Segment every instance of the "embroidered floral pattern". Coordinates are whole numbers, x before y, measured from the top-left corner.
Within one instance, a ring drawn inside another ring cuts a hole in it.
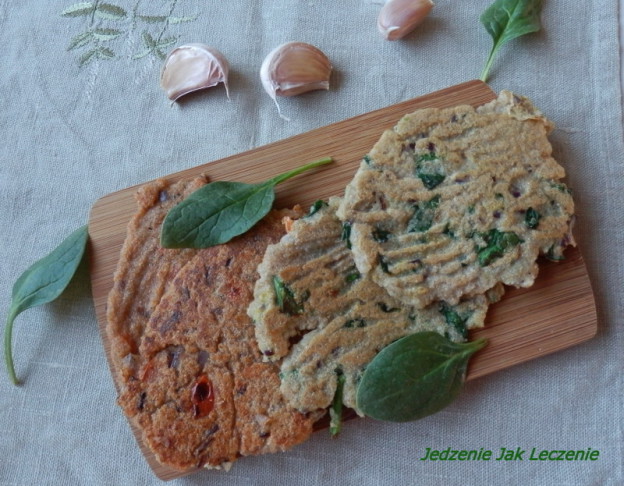
[[[94,60],[109,60],[117,57],[117,50],[123,37],[127,40],[138,35],[140,39],[141,50],[129,57],[136,60],[153,55],[163,60],[166,56],[166,50],[174,45],[179,39],[179,35],[167,33],[170,26],[193,21],[197,19],[199,15],[181,16],[173,15],[178,0],[171,1],[167,12],[161,15],[156,15],[139,13],[139,6],[140,0],[131,8],[125,8],[116,4],[96,0],[91,2],[80,2],[69,6],[61,12],[61,16],[68,18],[83,18],[87,23],[84,30],[71,38],[67,50],[79,52],[78,65],[82,67]]]

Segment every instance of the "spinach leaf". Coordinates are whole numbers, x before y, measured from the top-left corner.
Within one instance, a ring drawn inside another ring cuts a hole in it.
[[[88,231],[87,226],[83,226],[72,233],[56,248],[49,254],[33,264],[17,279],[12,290],[12,299],[4,334],[4,343],[5,361],[9,375],[13,383],[17,385],[19,383],[15,373],[12,352],[12,329],[15,318],[24,310],[53,301],[64,291],[74,275],[83,257],[88,239]]]
[[[572,194],[572,190],[562,183],[556,183],[552,182],[551,184],[550,182],[550,186],[558,190],[563,193]]]
[[[454,343],[435,332],[420,332],[402,338],[386,347],[369,363],[358,386],[356,399],[357,407],[363,414],[376,419],[397,422],[404,422],[419,419],[435,413],[447,406],[459,395],[464,382],[469,359],[477,351],[486,345],[485,339],[467,343]]]
[[[426,161],[433,161],[438,160],[438,157],[434,151],[430,151],[423,154],[418,155],[416,158],[417,163],[423,162]]]
[[[354,318],[356,319],[351,319],[346,322],[343,327],[348,328],[355,328],[353,327],[361,328],[366,327],[366,323],[364,319],[360,318]]]
[[[518,37],[531,33],[539,31],[541,28],[540,16],[542,7],[542,0],[496,0],[493,4],[484,11],[479,19],[493,39],[493,45],[480,78],[484,83],[487,79],[491,66],[496,54],[501,47],[509,41]]]
[[[477,249],[477,257],[480,265],[485,267],[498,258],[502,257],[506,251],[523,242],[523,241],[515,232],[502,232],[496,229],[491,229],[489,232],[481,236],[486,243],[486,246]]]
[[[308,217],[312,216],[318,212],[323,208],[328,206],[327,202],[323,200],[317,200],[312,204],[306,217]]]
[[[281,312],[291,315],[300,315],[304,312],[303,302],[297,302],[293,291],[279,276],[273,276],[273,285],[276,296],[276,302]]]
[[[337,375],[337,385],[332,404],[329,410],[330,416],[330,422],[329,429],[332,436],[335,436],[339,434],[341,430],[343,402],[343,390],[346,379],[341,369],[337,368],[335,371]]]
[[[468,330],[466,324],[468,317],[463,317],[458,314],[453,307],[445,302],[440,302],[438,308],[439,312],[443,315],[447,324],[455,329],[463,339],[466,339],[468,335]]]
[[[224,243],[249,230],[270,211],[275,197],[274,186],[307,170],[332,162],[332,158],[324,158],[279,175],[266,181],[256,184],[222,181],[210,183],[199,189],[169,211],[163,223],[161,233],[161,245],[165,248],[204,248]]]
[[[380,243],[387,242],[391,234],[389,231],[378,228],[375,228],[372,232],[372,236],[375,241]]]
[[[528,228],[533,229],[537,228],[538,227],[541,216],[538,212],[531,207],[529,208],[528,208],[525,214],[525,223]]]
[[[548,260],[556,262],[563,261],[567,258],[562,253],[563,248],[561,245],[557,245],[553,244],[549,248],[545,256]]]
[[[415,154],[416,172],[417,177],[420,178],[423,184],[427,189],[431,190],[436,187],[444,181],[445,177],[444,169],[439,158],[435,152],[429,152],[424,154],[416,155]]]
[[[390,307],[384,302],[378,302],[377,305],[383,313],[390,313],[399,311],[401,309],[394,307]]]
[[[386,258],[382,255],[378,255],[379,263],[380,266],[383,272],[387,274],[391,274],[390,268],[390,264]]]
[[[407,232],[423,232],[429,230],[433,223],[435,216],[435,211],[439,206],[440,200],[440,196],[436,195],[428,201],[415,205],[414,212],[408,223]]]
[[[353,271],[352,271],[346,275],[345,280],[348,283],[352,283],[356,281],[361,278],[361,275],[357,269],[353,269]]]
[[[345,242],[348,249],[352,249],[352,245],[350,240],[352,225],[348,222],[344,222],[342,225],[341,240]]]

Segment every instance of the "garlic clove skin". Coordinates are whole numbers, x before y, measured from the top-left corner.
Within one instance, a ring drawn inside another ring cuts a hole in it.
[[[377,25],[379,30],[387,40],[397,40],[402,38],[414,30],[416,26],[420,24],[430,12],[435,4],[430,0],[388,0],[381,9],[378,18]]]
[[[229,63],[221,52],[204,44],[192,43],[177,47],[167,56],[161,75],[160,84],[169,99],[175,101],[186,94],[218,85],[223,82],[229,100],[228,76],[229,72]]]
[[[329,90],[329,80],[332,70],[332,66],[326,55],[319,49],[313,45],[301,42],[288,42],[277,47],[268,54],[261,65],[260,74],[261,81],[265,91],[269,94],[276,104],[279,112],[279,106],[275,96],[289,97],[315,90]]]

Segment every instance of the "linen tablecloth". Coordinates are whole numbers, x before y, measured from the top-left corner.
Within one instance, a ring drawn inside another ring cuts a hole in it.
[[[52,250],[72,230],[86,223],[93,202],[111,192],[478,77],[492,41],[477,19],[491,1],[455,2],[440,0],[420,28],[401,42],[384,41],[374,26],[381,3],[363,0],[185,1],[180,0],[27,1],[0,1],[0,136],[0,312],[7,314],[13,282],[30,264]],[[210,484],[473,485],[624,485],[623,380],[624,182],[618,1],[596,2],[544,2],[543,31],[515,40],[502,49],[492,68],[490,84],[494,90],[509,89],[531,98],[557,126],[551,137],[556,157],[566,168],[578,210],[575,233],[589,270],[599,311],[598,337],[581,345],[468,383],[459,400],[438,414],[413,423],[391,424],[364,419],[347,423],[338,439],[321,432],[290,452],[239,460],[230,472],[205,471],[171,482],[176,485]],[[21,387],[11,385],[4,371],[0,374],[0,485],[70,485],[157,484],[118,406],[94,315],[87,266],[83,265],[67,291],[54,303],[27,311],[16,319],[13,348]],[[258,73],[263,57],[274,47],[288,40],[309,42],[324,50],[334,65],[331,90],[280,101],[285,121],[261,86]],[[221,50],[231,62],[229,102],[221,85],[172,106],[158,85],[163,58],[175,45],[200,41]],[[427,447],[462,449],[594,449],[601,453],[596,461],[420,461]]]

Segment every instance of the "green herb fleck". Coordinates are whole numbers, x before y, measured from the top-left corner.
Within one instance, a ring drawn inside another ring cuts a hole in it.
[[[554,183],[554,182],[550,184],[551,186],[552,187],[558,190],[563,193],[571,194],[572,193],[571,189],[566,186],[565,184],[561,183]]]
[[[309,217],[312,216],[318,212],[323,208],[328,206],[327,202],[323,200],[317,200],[311,205],[308,214],[305,216]]]
[[[9,376],[14,384],[20,384],[15,373],[12,352],[12,330],[14,321],[20,313],[30,308],[51,302],[60,296],[72,279],[83,257],[88,239],[88,231],[87,226],[83,226],[72,233],[57,247],[50,253],[30,266],[17,280],[12,289],[12,298],[4,334],[4,342],[5,362]]]
[[[345,280],[348,283],[352,283],[356,281],[361,278],[361,274],[356,270],[346,275]]]
[[[390,313],[395,312],[401,310],[398,308],[394,307],[390,307],[384,302],[378,302],[377,305],[384,313]]]
[[[350,240],[351,232],[351,227],[352,229],[351,223],[347,222],[344,222],[342,226],[341,240],[345,242],[348,249],[352,249],[352,245]]]
[[[439,206],[440,200],[440,196],[436,195],[428,201],[416,205],[412,216],[408,222],[407,229],[408,232],[423,232],[429,230],[433,223],[435,216],[435,211]]]
[[[443,231],[443,235],[444,234],[450,238],[453,239],[457,238],[456,237],[455,233],[450,227],[450,223],[447,223]]]
[[[433,152],[422,154],[415,156],[416,172],[417,177],[420,178],[426,188],[431,190],[443,182],[445,178],[444,170],[439,157]]]
[[[477,251],[478,260],[481,266],[487,266],[495,260],[503,256],[506,251],[514,247],[523,241],[515,232],[502,232],[496,229],[492,229],[487,233],[481,235],[487,246],[478,248]]]
[[[364,162],[368,165],[371,165],[372,161],[372,159],[368,154],[363,157]]]
[[[356,319],[351,319],[347,321],[344,325],[345,328],[362,328],[366,326],[366,323],[364,319],[360,318],[354,318]]]
[[[538,227],[541,216],[538,212],[531,207],[529,207],[526,212],[524,221],[526,226],[531,229],[534,229]]]
[[[391,234],[389,231],[383,230],[379,228],[375,228],[372,233],[372,236],[375,241],[380,243],[387,242]]]
[[[387,274],[390,274],[389,265],[388,261],[386,260],[384,256],[380,255],[379,256],[379,264],[382,269],[383,272]]]
[[[565,260],[565,257],[561,251],[561,247],[562,246],[553,244],[548,250],[545,256],[548,259],[556,262]],[[559,248],[559,252],[556,251],[557,248]]]
[[[429,161],[434,161],[439,159],[437,158],[439,158],[435,152],[431,151],[426,153],[415,156],[415,159],[417,164],[422,162]]]
[[[279,276],[273,276],[273,285],[276,296],[276,302],[281,312],[291,315],[298,315],[302,314],[304,310],[303,306],[303,302],[297,302],[293,290],[286,284],[283,281]]]
[[[493,45],[480,78],[482,81],[486,82],[494,59],[500,48],[509,41],[518,37],[531,33],[539,31],[541,27],[540,17],[542,6],[542,0],[497,0],[484,11],[480,18],[482,24],[493,39]]]
[[[455,329],[464,340],[468,337],[468,330],[466,324],[468,317],[462,317],[456,312],[454,308],[445,302],[440,302],[438,308],[439,312],[443,315],[447,324]]]
[[[427,189],[431,190],[436,187],[444,181],[446,175],[440,174],[429,174],[420,172],[422,173],[418,173],[418,177],[420,178],[424,185]]]
[[[329,411],[330,415],[330,424],[329,428],[331,436],[336,436],[341,432],[343,400],[343,392],[346,379],[341,369],[337,368],[335,371],[337,376],[337,382],[335,394]]]

